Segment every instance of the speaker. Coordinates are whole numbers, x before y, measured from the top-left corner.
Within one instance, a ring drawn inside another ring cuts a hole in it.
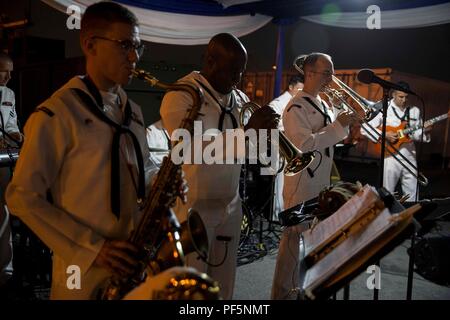
[[[445,286],[450,287],[450,235],[434,234],[428,234],[418,239],[419,240],[414,247],[416,272],[426,279],[434,283]],[[411,254],[410,248],[407,253]]]

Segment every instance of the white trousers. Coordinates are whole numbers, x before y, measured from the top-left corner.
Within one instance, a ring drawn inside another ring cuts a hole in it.
[[[221,297],[226,300],[232,299],[234,287],[237,264],[237,253],[241,229],[242,213],[241,201],[238,193],[235,198],[228,204],[223,203],[219,200],[197,200],[192,206],[201,216],[207,230],[209,247],[208,254],[208,261],[212,266],[200,260],[197,253],[187,254],[186,261],[187,266],[195,268],[200,272],[208,274],[214,280],[219,282]],[[232,238],[227,242],[221,241],[216,239],[217,236],[224,236]],[[219,264],[219,266],[213,266]]]
[[[271,299],[278,300],[297,300],[298,295],[300,264],[300,237],[301,233],[309,228],[309,223],[302,223],[297,225],[288,227],[283,230],[280,242],[272,286]]]
[[[385,159],[384,166],[383,185],[389,192],[394,193],[397,184],[399,181],[403,195],[408,195],[411,197],[406,201],[416,201],[417,191],[417,181],[416,177],[401,165],[395,158],[391,157],[386,157]],[[414,157],[407,157],[407,158],[417,169],[417,163]],[[416,170],[411,168],[411,166],[406,164],[404,160],[400,156],[399,158],[411,171],[416,172]]]

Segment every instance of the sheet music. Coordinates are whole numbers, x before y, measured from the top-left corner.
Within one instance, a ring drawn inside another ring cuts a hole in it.
[[[392,215],[387,207],[379,213],[376,218],[360,229],[356,232],[352,233],[340,244],[319,261],[307,270],[302,287],[308,296],[313,297],[313,291],[325,282],[329,285],[341,279],[355,270],[382,248],[406,227],[411,221],[414,213],[421,209],[418,204],[397,214]]]
[[[369,185],[366,185],[349,200],[337,211],[326,219],[320,222],[315,228],[305,231],[303,235],[305,246],[305,257],[321,249],[337,236],[341,234],[343,230],[347,228],[356,220],[364,214],[370,207],[374,206],[377,201],[379,201],[378,194],[374,188]]]

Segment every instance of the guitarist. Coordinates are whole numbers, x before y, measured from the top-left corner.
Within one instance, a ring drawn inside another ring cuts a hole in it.
[[[394,192],[397,184],[400,180],[403,195],[409,195],[409,201],[418,201],[417,186],[417,178],[403,167],[394,157],[387,153],[385,158],[383,178],[383,186],[391,192]],[[406,106],[406,102],[408,94],[404,92],[394,90],[392,93],[392,98],[389,103],[387,111],[386,127],[398,127],[406,123],[406,128],[418,125],[421,125],[422,121],[420,115],[420,109],[414,106]],[[422,129],[414,130],[409,136],[410,140],[400,145],[399,150],[417,169],[415,141],[422,141]],[[386,130],[386,140],[392,144],[396,144],[401,138],[396,130]],[[382,122],[382,113],[378,113],[369,123],[381,133]],[[430,133],[432,126],[425,127],[423,138],[423,142],[430,143]],[[409,84],[400,80],[397,84],[406,89],[409,89]],[[361,129],[361,133],[368,137],[375,143],[381,143],[381,134],[380,135],[378,141],[374,141],[369,137],[365,131]],[[413,171],[415,170],[404,161],[401,161]]]

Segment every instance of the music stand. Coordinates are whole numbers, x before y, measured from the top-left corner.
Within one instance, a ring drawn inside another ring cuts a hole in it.
[[[240,246],[245,242],[246,238],[250,237],[251,234],[256,235],[258,240],[257,249],[259,251],[266,251],[264,239],[271,233],[278,239],[280,238],[274,226],[276,224],[280,224],[273,220],[274,208],[275,183],[276,175],[272,175],[268,184],[268,188],[266,190],[269,197],[255,208],[257,209],[251,209],[248,203],[249,201],[249,196],[247,188],[247,179],[248,173],[253,170],[249,170],[249,165],[246,161],[242,167],[241,178],[242,182],[240,186],[240,193],[243,204],[243,210],[246,211],[249,224],[249,229],[245,238],[242,238],[242,224],[241,227],[241,235]],[[257,216],[259,220],[259,226],[255,226]],[[265,221],[267,221],[268,225],[265,229]],[[259,162],[258,166],[259,170],[261,165]],[[265,187],[267,182],[263,183]],[[265,216],[267,212],[268,216]]]
[[[387,113],[388,105],[389,93],[389,89],[383,87],[382,110],[382,117],[383,121],[382,122],[381,143],[381,153],[379,161],[380,161],[379,183],[379,188],[383,187],[384,169],[385,152],[386,148],[386,127]]]
[[[277,223],[273,220],[275,200],[276,194],[275,185],[278,174],[284,174],[283,170],[283,166],[281,166],[281,167],[273,176],[271,180],[271,191],[270,206],[268,216],[268,227],[265,231],[269,233],[266,236],[271,233],[275,235],[275,236],[279,241],[280,237],[272,226],[276,224],[280,225],[280,223]]]
[[[275,187],[276,178],[280,171],[274,174],[270,180],[270,196],[269,200],[264,203],[258,213],[259,217],[259,228],[258,232],[259,236],[259,245],[262,250],[266,250],[265,248],[264,238],[269,238],[269,234],[273,234],[279,241],[280,237],[272,226],[277,223],[273,219],[274,209]],[[264,215],[264,211],[267,206],[270,206],[267,215],[267,219]],[[266,219],[268,224],[267,229],[264,229],[264,219]]]
[[[348,258],[353,260],[347,260],[344,265],[335,265],[336,270],[334,274],[341,273],[342,277],[337,281],[332,278],[327,278],[322,281],[322,284],[315,288],[313,292],[315,299],[327,299],[356,277],[370,265],[379,260],[386,255],[417,231],[417,227],[421,225],[415,220],[424,213],[428,214],[435,209],[431,206],[420,204],[420,209],[414,213],[414,217],[404,230],[393,234],[393,238],[384,244],[377,242],[382,240],[374,237],[374,241],[368,243],[361,252]],[[390,214],[402,212],[406,210],[395,198],[382,188],[378,190],[380,198],[385,203],[385,208],[389,208]],[[306,273],[311,266],[312,268],[310,257],[304,257],[300,262],[300,287],[303,288],[300,297],[304,299],[309,298],[305,295],[304,286]],[[350,272],[344,270],[345,264],[349,266],[355,264],[358,266]],[[304,245],[304,241],[300,241],[300,246],[303,256],[305,250]],[[361,265],[356,261],[361,260]],[[353,239],[360,239],[359,236]],[[332,250],[337,247],[331,247]],[[355,240],[351,240],[350,244]]]

